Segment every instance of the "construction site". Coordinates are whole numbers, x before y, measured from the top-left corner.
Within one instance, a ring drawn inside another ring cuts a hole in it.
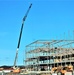
[[[74,38],[72,39],[68,39],[54,40],[55,39],[51,40],[38,40],[31,43],[26,46],[25,55],[25,60],[24,58],[25,65],[24,63],[25,67],[26,68],[21,69],[18,67],[17,66],[17,65],[18,53],[20,46],[21,39],[24,23],[24,22],[26,19],[30,9],[32,5],[31,3],[27,11],[25,17],[24,15],[22,24],[19,38],[17,47],[16,52],[14,63],[12,68],[7,68],[9,69],[5,70],[2,68],[0,70],[1,75],[74,75]],[[3,72],[5,71],[6,73]]]
[[[57,75],[73,75],[74,75],[73,73],[74,67],[74,40],[38,40],[26,46],[26,53],[25,51],[26,56],[25,65],[26,63],[26,68],[29,73],[33,73],[41,75],[56,75],[58,74],[56,73],[61,73]],[[65,74],[68,72],[70,74]],[[53,74],[54,73],[56,74]]]
[[[1,75],[3,74],[4,75],[74,75],[74,40],[38,40],[34,42],[29,44],[29,45],[26,46],[25,55],[26,58],[24,59],[25,65],[24,63],[25,67],[26,68],[20,69],[20,68],[15,66],[15,68],[11,68],[6,70],[1,69],[3,70],[0,70]]]

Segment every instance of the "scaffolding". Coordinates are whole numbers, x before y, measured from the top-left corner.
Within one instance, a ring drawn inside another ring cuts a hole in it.
[[[61,66],[61,67],[65,66],[74,65],[74,40],[38,40],[26,46],[25,55],[26,53],[26,60],[25,61],[26,69],[30,71],[51,71],[53,67],[57,67]]]

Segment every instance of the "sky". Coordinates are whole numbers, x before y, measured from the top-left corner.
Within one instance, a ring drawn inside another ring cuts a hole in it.
[[[44,40],[61,39],[65,39],[63,38],[69,39],[68,34],[68,33],[70,34],[70,38],[73,39],[74,23],[74,1],[70,0],[0,0],[0,66],[5,65],[9,65],[13,66],[16,52],[20,30],[22,23],[22,19],[24,16],[26,12],[27,11],[30,4],[31,2],[32,4],[32,8],[31,8],[29,13],[27,17],[25,23],[24,21],[24,26],[21,40],[18,56],[17,65],[22,65],[24,64],[23,60],[25,59],[25,51],[26,47],[25,46],[37,40]]]

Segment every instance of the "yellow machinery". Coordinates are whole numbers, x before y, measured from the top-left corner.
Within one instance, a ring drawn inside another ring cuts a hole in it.
[[[71,65],[67,66],[63,66],[51,68],[53,69],[50,71],[55,72],[62,72],[60,73],[65,74],[67,72],[72,72],[73,70],[73,66]]]

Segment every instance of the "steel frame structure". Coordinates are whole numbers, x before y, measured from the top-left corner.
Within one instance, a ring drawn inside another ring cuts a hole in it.
[[[27,69],[33,71],[38,71],[43,70],[47,71],[52,69],[52,67],[56,67],[70,65],[74,65],[73,62],[74,64],[74,40],[38,40],[26,46],[26,50],[25,51],[26,57],[25,64]]]

